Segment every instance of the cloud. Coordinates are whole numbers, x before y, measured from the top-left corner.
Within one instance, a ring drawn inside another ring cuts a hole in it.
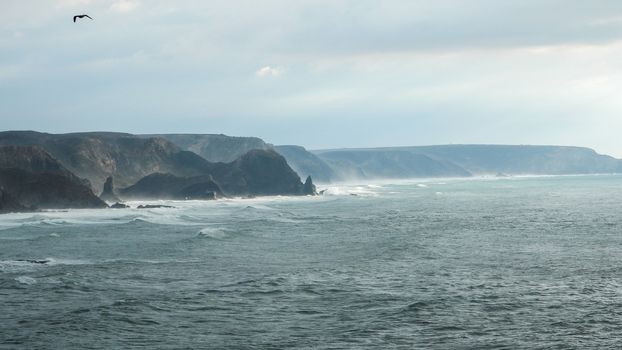
[[[265,66],[256,71],[256,76],[260,78],[272,77],[276,77],[280,76],[283,72],[282,68],[268,66]]]
[[[197,130],[261,136],[274,143],[297,143],[312,147],[331,147],[423,143],[554,143],[587,145],[622,157],[622,148],[616,131],[622,129],[622,61],[622,0],[442,0],[265,0],[255,7],[252,0],[208,1],[124,0],[0,0],[0,118],[5,128],[54,130],[106,128],[113,121],[130,131],[129,118],[135,131],[171,131],[183,126]],[[71,15],[87,12],[97,19],[92,25],[76,27],[71,22]],[[281,132],[308,129],[309,121],[325,124],[320,137],[315,133]],[[72,108],[79,99],[83,108]],[[81,110],[92,110],[87,118]],[[130,12],[132,21],[123,18]]]
[[[137,8],[140,4],[141,3],[137,0],[120,0],[113,3],[110,8],[113,11],[121,13],[127,13],[132,11]]]
[[[82,6],[91,4],[93,0],[59,0],[57,4],[57,7],[65,8],[70,7],[68,8]]]

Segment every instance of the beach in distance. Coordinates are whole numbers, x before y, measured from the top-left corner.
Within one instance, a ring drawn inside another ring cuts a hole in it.
[[[620,328],[615,306],[622,302],[618,280],[622,219],[619,213],[621,175],[590,175],[584,176],[505,177],[387,181],[320,186],[326,192],[321,196],[278,196],[212,201],[157,201],[175,208],[102,210],[98,209],[58,210],[0,215],[0,288],[2,295],[0,344],[16,348],[140,348],[157,343],[159,348],[307,348],[312,349],[371,348],[402,349],[416,347],[437,349],[458,348],[615,348]],[[146,202],[128,202],[133,208]]]

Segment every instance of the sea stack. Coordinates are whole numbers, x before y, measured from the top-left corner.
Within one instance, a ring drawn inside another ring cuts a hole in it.
[[[114,192],[114,187],[113,180],[112,176],[109,176],[106,180],[104,184],[103,190],[100,196],[99,197],[104,201],[116,203],[121,202]]]
[[[304,184],[303,189],[303,194],[306,195],[317,195],[316,187],[313,183],[311,176],[308,176]]]

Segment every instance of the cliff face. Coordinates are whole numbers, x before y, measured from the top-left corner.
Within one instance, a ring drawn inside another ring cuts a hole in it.
[[[20,204],[18,200],[9,193],[2,187],[0,187],[0,213],[19,212],[25,211],[30,209]]]
[[[67,208],[105,208],[106,204],[93,194],[87,182],[74,175],[46,152],[38,147],[28,146],[9,146],[0,148],[0,189],[2,193],[2,210],[22,210],[28,208],[50,209]]]
[[[223,196],[223,192],[219,185],[215,182],[211,176],[181,177],[169,174],[156,173],[147,176],[140,180],[135,184],[120,191],[123,198],[130,199],[177,199],[181,200],[188,199],[215,199]]]
[[[287,162],[293,170],[294,170],[303,178],[310,176],[316,181],[326,183],[339,179],[335,171],[327,162],[321,159],[316,155],[307,151],[304,147],[291,145],[285,145],[283,146],[275,146],[275,150],[280,154],[284,156]]]
[[[264,195],[305,195],[305,188],[297,174],[288,165],[284,158],[274,151],[258,150],[251,150],[232,163],[214,163],[208,175],[189,177],[181,177],[169,174],[158,173],[147,176],[140,180],[135,184],[119,191],[123,199],[137,198],[201,199],[213,199],[213,197],[229,196]],[[313,186],[311,182],[307,187]]]
[[[322,153],[318,156],[332,166],[338,177],[342,179],[363,179],[388,178],[444,177],[464,177],[471,176],[470,172],[452,162],[441,159],[434,159],[426,155],[397,150],[359,150],[353,149],[351,150],[339,150]]]
[[[218,168],[214,169],[214,177],[227,194],[236,195],[299,195],[303,194],[303,185],[298,174],[291,169],[284,158],[276,152],[272,150],[251,150],[233,162],[225,164],[221,164]]]
[[[446,159],[467,169],[474,174],[494,174],[498,173],[513,174],[530,174],[553,175],[576,174],[615,173],[622,172],[622,161],[609,156],[597,154],[593,149],[581,147],[554,146],[504,145],[442,145],[436,146],[408,147],[409,151],[427,155],[431,157]]]
[[[319,158],[330,166],[340,179],[393,178],[420,177],[457,177],[473,175],[494,175],[500,173],[511,175],[531,174],[542,175],[617,173],[622,172],[622,161],[608,156],[598,154],[593,150],[581,147],[506,145],[441,145],[439,146],[393,147],[381,148],[323,150],[313,151]]]
[[[264,150],[269,150],[273,147],[257,137],[240,137],[228,136],[220,134],[158,134],[156,135],[140,135],[143,137],[157,137],[165,139],[173,143],[182,149],[196,153],[211,162],[221,162],[228,163],[234,161],[248,152],[255,149]]]
[[[73,173],[89,180],[94,192],[100,193],[110,201],[116,201],[114,192],[110,190],[110,186],[103,191],[106,181],[112,177],[117,188],[129,188],[140,180],[153,174],[169,174],[176,178],[175,184],[168,184],[161,194],[169,198],[194,198],[225,194],[232,195],[289,195],[302,194],[302,183],[299,177],[287,164],[283,157],[272,150],[253,150],[228,163],[213,163],[190,151],[184,151],[174,144],[162,138],[138,136],[118,133],[79,133],[58,135],[32,132],[1,132],[0,137],[0,145],[35,145],[51,155],[52,163],[45,165],[36,164],[29,160],[27,166],[49,168],[53,165],[63,170],[66,176],[74,176]],[[120,198],[139,193],[137,186],[132,193],[119,191]],[[20,158],[15,155],[7,155],[7,159],[17,162]],[[150,180],[158,179],[164,181],[156,176]],[[148,198],[154,198],[154,192]],[[26,164],[19,167],[26,168]]]
[[[171,173],[181,176],[189,176],[200,175],[210,170],[210,164],[199,156],[191,152],[183,151],[178,147],[166,140],[158,138],[140,138],[129,134],[115,133],[92,133],[50,134],[27,131],[23,132],[0,132],[0,145],[35,145],[41,147],[70,171],[78,176],[89,180],[95,193],[100,193],[107,178],[113,176],[118,187],[129,186],[145,176],[157,172]]]

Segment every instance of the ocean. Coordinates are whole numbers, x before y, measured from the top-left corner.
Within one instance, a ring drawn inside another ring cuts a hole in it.
[[[273,197],[208,201],[176,201],[148,202],[171,205],[176,208],[75,210],[0,215],[0,349],[589,349],[619,348],[622,341],[622,175],[568,176],[418,180],[318,186],[326,194],[314,197]]]

